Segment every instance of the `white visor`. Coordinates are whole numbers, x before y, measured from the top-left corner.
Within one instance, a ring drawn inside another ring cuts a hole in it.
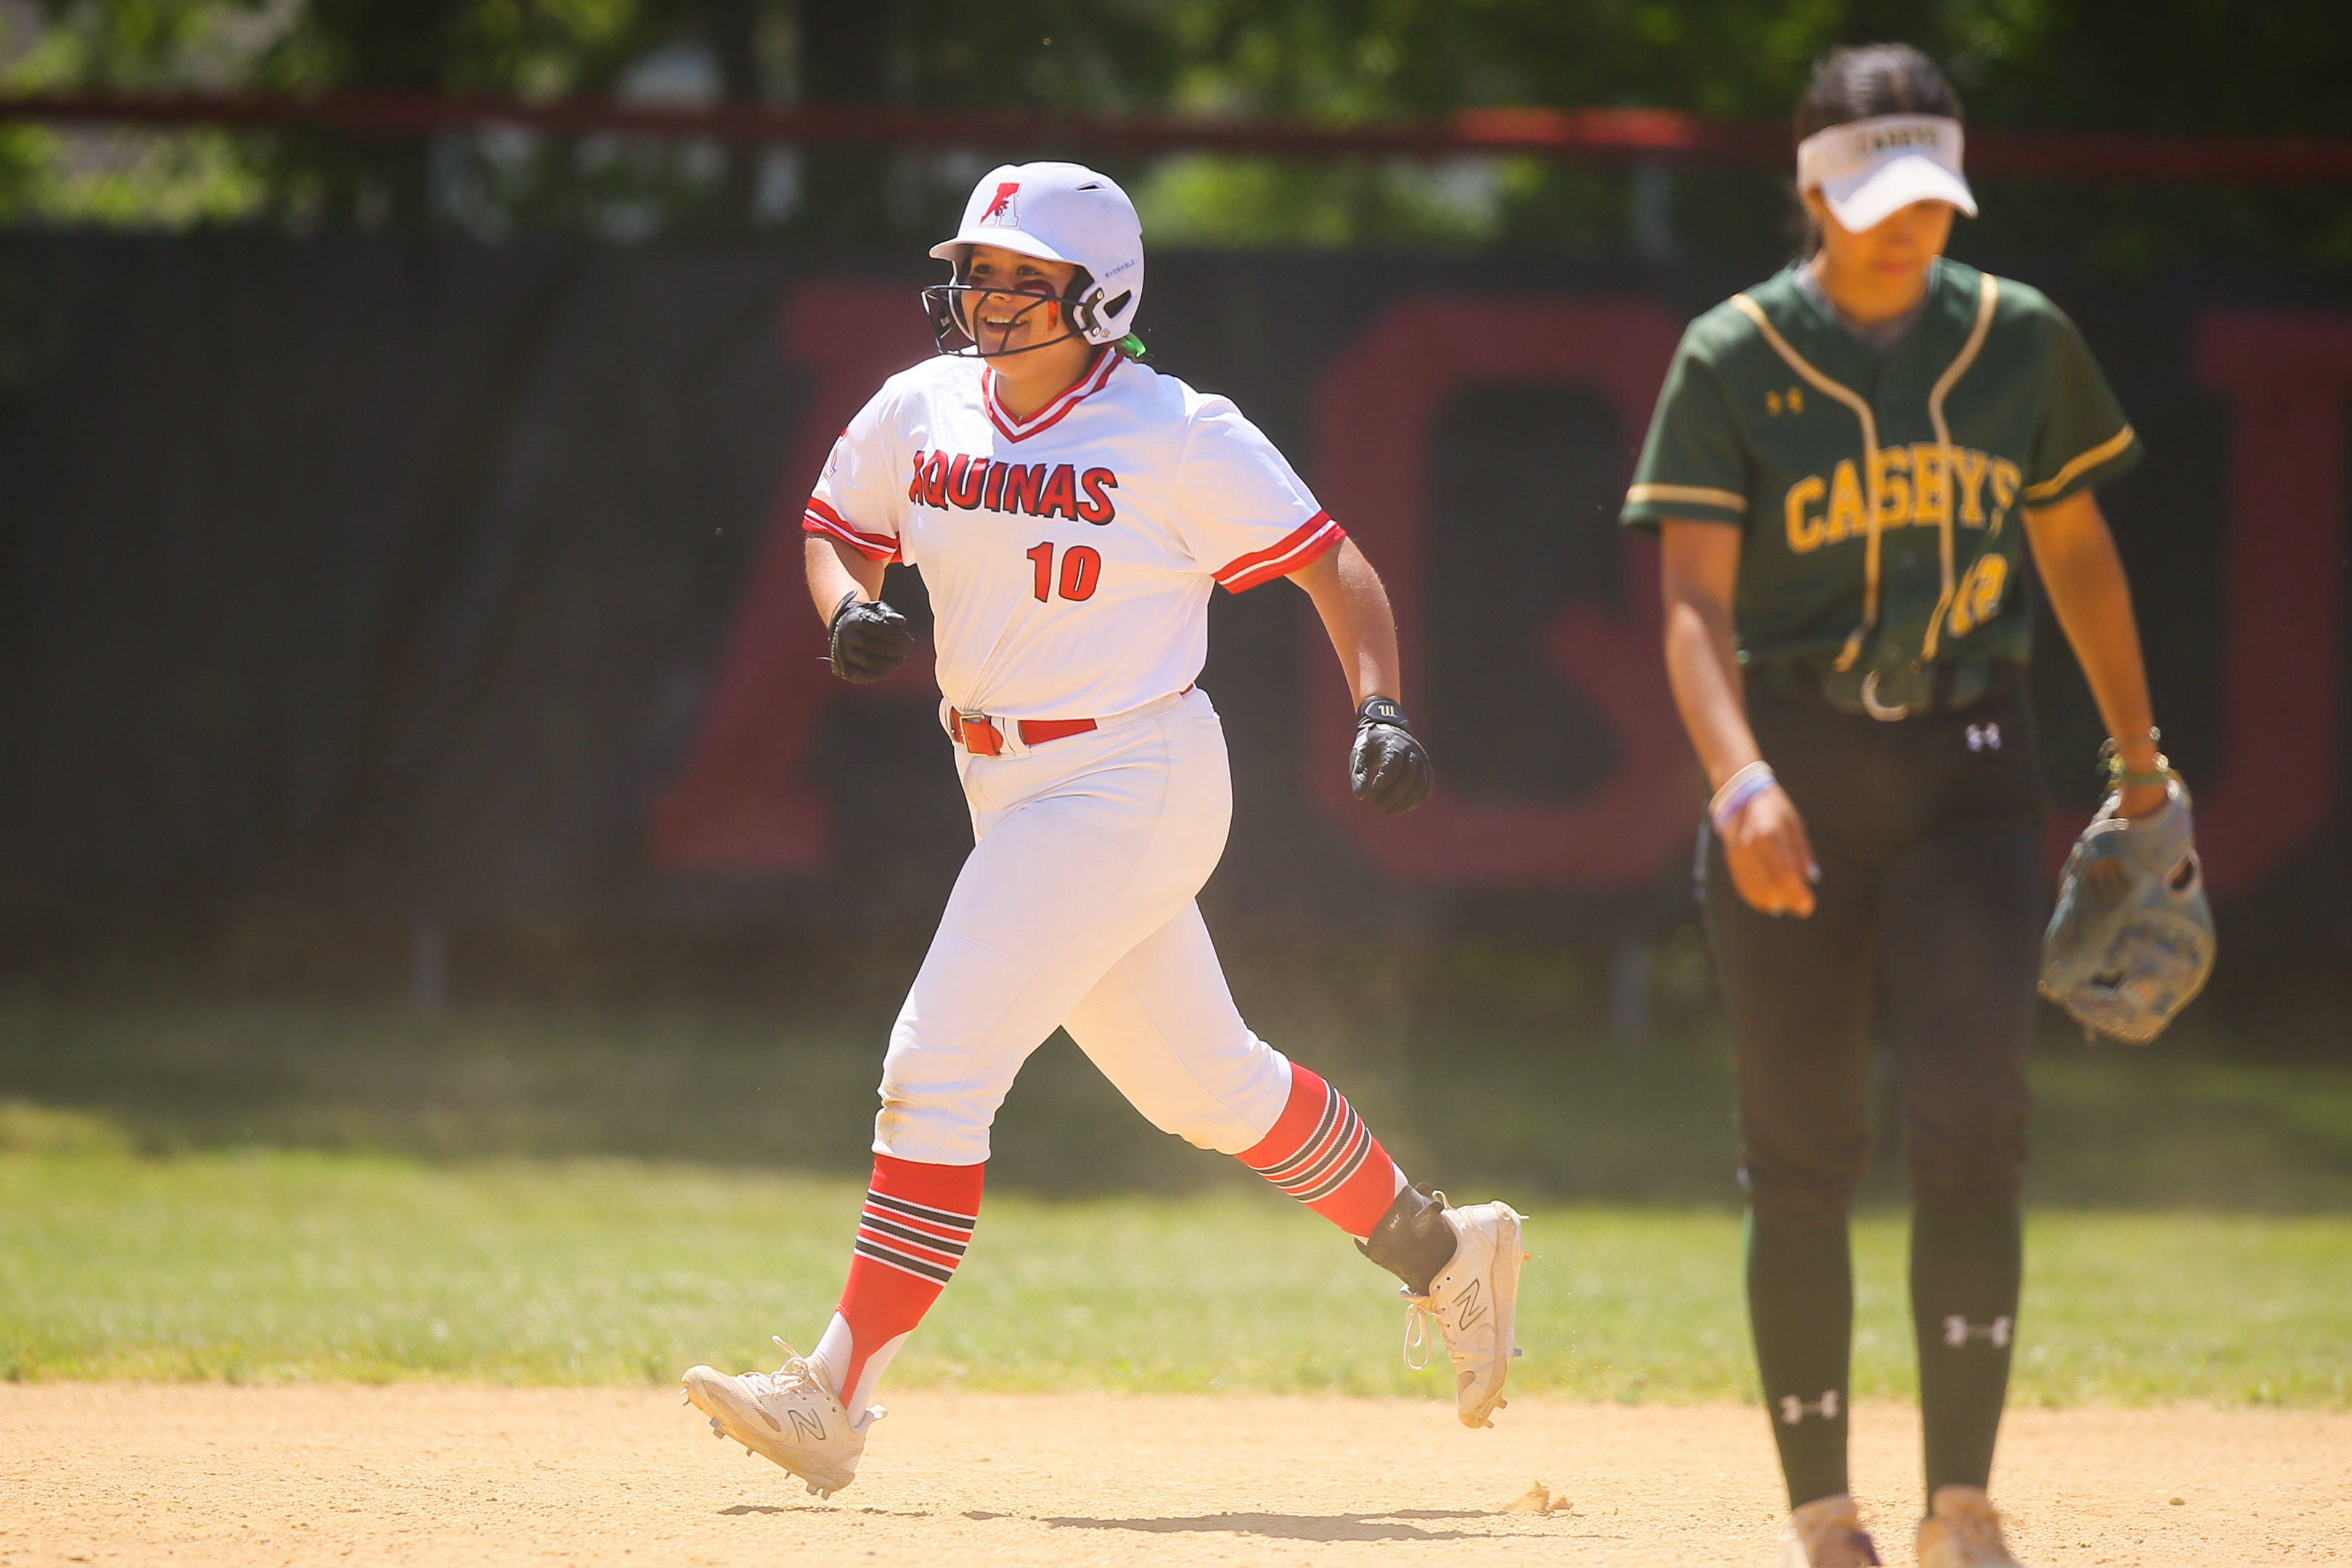
[[[1958,121],[1938,116],[1889,114],[1833,126],[1805,139],[1798,147],[1798,189],[1819,188],[1838,223],[1851,232],[1871,229],[1904,207],[1921,201],[1941,201],[1973,217],[1979,210],[1961,171],[1964,132]]]

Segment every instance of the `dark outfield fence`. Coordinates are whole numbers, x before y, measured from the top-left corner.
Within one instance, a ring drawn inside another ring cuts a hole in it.
[[[765,247],[272,237],[232,233],[178,238],[9,235],[0,247],[0,918],[16,940],[121,923],[244,920],[640,931],[820,931],[847,938],[926,932],[969,837],[924,661],[867,689],[833,682],[799,578],[799,506],[832,435],[884,374],[930,351],[914,297],[929,264]],[[1228,940],[1475,933],[1606,944],[1688,918],[1686,866],[1701,790],[1659,669],[1654,550],[1614,529],[1615,504],[1680,323],[1749,278],[1667,268],[1348,256],[1154,256],[1143,328],[1163,369],[1234,395],[1292,456],[1388,575],[1403,622],[1412,693],[1445,782],[1428,809],[1391,822],[1345,798],[1346,696],[1303,597],[1281,584],[1217,603],[1207,686],[1228,719],[1238,766],[1239,820],[1211,900]],[[2336,974],[2352,954],[2338,796],[2347,754],[2346,405],[2352,390],[2352,295],[2276,278],[2182,277],[2124,293],[2022,269],[2077,315],[2152,454],[2106,500],[2134,575],[2169,751],[2195,784],[2228,964]],[[2054,635],[2045,629],[2041,726],[2060,844],[2089,807],[2098,723]]]

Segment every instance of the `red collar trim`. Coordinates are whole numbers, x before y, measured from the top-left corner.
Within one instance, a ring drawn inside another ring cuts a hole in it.
[[[994,427],[1009,440],[1019,442],[1047,429],[1066,416],[1082,399],[1103,387],[1124,357],[1115,348],[1105,348],[1099,364],[1026,421],[1015,420],[1002,405],[997,395],[992,367],[982,366],[982,400]]]

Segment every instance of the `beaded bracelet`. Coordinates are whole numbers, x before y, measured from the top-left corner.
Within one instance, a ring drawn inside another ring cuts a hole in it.
[[[2154,755],[2152,769],[2127,771],[2120,752],[2120,742],[2112,736],[2103,742],[2098,760],[2105,773],[2110,786],[2117,789],[2167,784],[2172,775],[2168,757],[2159,752]],[[2160,742],[2161,733],[2159,729],[2152,727],[2146,732],[2152,746]]]
[[[1766,790],[1777,785],[1777,778],[1769,764],[1759,759],[1735,772],[1714,795],[1709,804],[1709,819],[1717,835],[1725,833],[1745,805]]]

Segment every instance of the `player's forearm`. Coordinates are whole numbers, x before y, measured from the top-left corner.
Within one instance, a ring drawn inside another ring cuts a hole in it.
[[[1359,707],[1370,696],[1380,695],[1402,702],[1401,660],[1392,607],[1378,574],[1351,540],[1348,540],[1290,576],[1313,600],[1350,686],[1351,699]]]
[[[871,560],[834,540],[812,533],[804,541],[804,567],[806,582],[820,619],[830,622],[844,595],[855,592],[861,599],[878,599],[886,563]]]
[[[1714,789],[1761,754],[1746,716],[1730,600],[1738,579],[1739,535],[1717,524],[1668,521],[1662,530],[1662,578],[1664,662],[1679,716]]]
[[[2116,738],[2126,769],[2138,772],[2152,765],[2156,746],[2147,737],[2154,720],[2128,582],[2111,535],[2089,491],[2055,507],[2026,514],[2027,532],[2051,606],[2078,659],[2109,733]]]
[[[1745,715],[1727,612],[1685,599],[1668,603],[1665,615],[1664,655],[1670,686],[1683,723],[1714,789],[1761,754]]]

